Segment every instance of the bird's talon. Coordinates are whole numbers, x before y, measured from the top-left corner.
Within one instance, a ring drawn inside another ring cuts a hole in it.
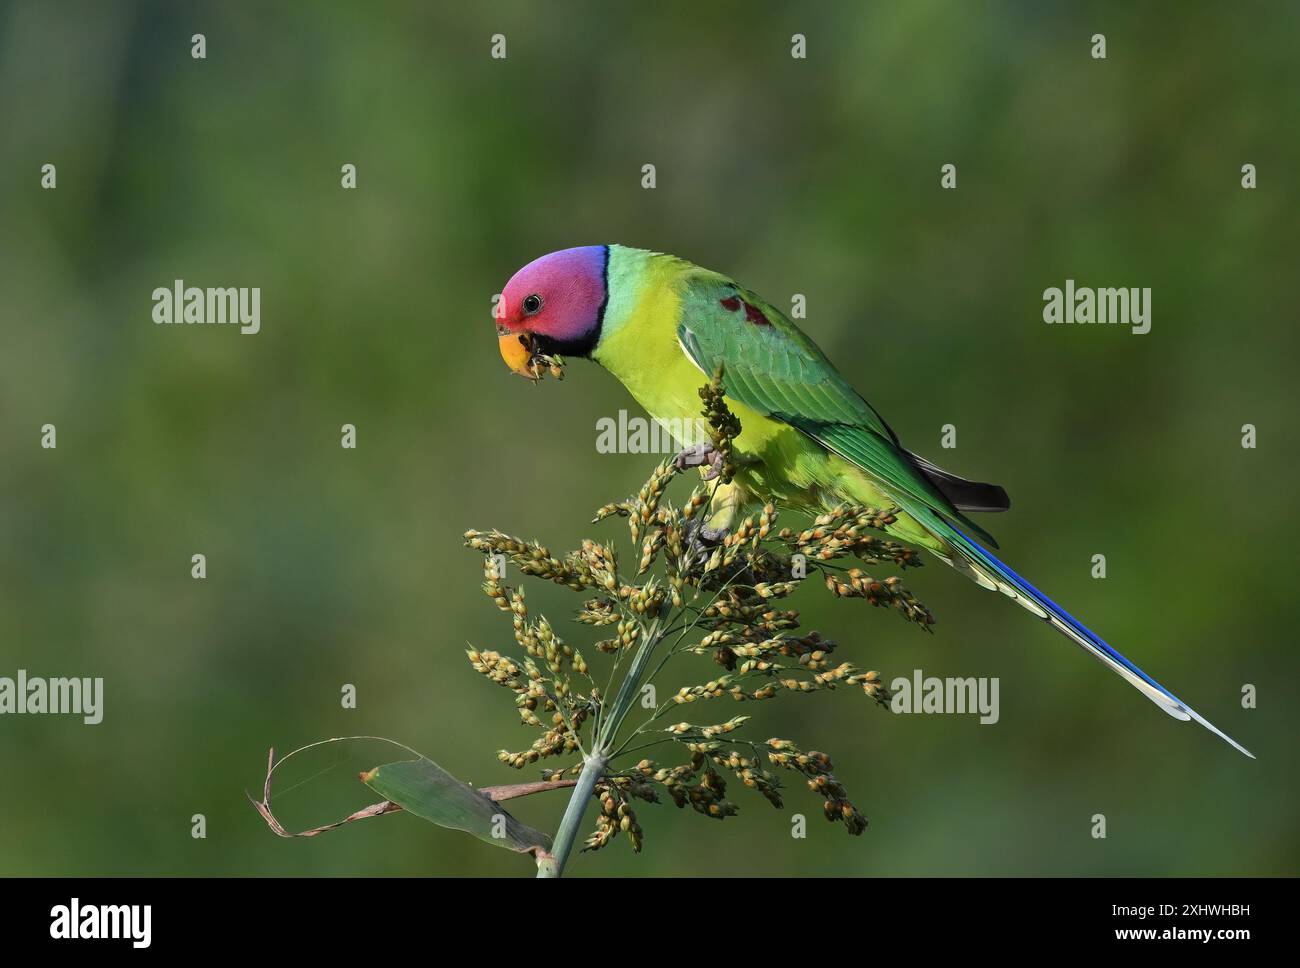
[[[718,463],[720,456],[711,443],[707,441],[682,450],[673,459],[674,466],[679,472],[690,468],[702,466],[707,463],[714,464]]]
[[[690,522],[687,531],[687,544],[697,553],[700,564],[706,561],[712,549],[721,544],[730,532],[728,528],[712,528],[700,521]]]

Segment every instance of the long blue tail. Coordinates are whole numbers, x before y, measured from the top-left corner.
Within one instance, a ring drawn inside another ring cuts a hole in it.
[[[1125,679],[1174,718],[1185,721],[1194,720],[1252,759],[1254,755],[1202,717],[1133,663],[974,540],[940,518],[941,527],[934,528],[965,560],[976,580],[988,587],[995,587],[1046,622]],[[962,571],[961,563],[953,562]]]

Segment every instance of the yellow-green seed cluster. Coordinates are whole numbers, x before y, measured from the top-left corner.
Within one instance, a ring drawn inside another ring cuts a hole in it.
[[[842,821],[851,835],[860,835],[867,828],[867,820],[850,801],[844,788],[834,776],[831,758],[827,754],[816,751],[803,752],[791,741],[773,738],[767,741],[769,761],[775,765],[798,772],[806,778],[809,789],[824,797],[823,812],[827,819],[833,821]]]
[[[726,403],[723,379],[724,371],[720,364],[710,381],[698,391],[703,404],[703,414],[709,426],[711,442],[721,456],[720,480],[725,484],[732,482],[737,466],[733,453],[733,441],[740,435],[741,425]]]
[[[558,556],[541,544],[494,531],[466,531],[465,544],[484,555],[483,590],[499,610],[510,615],[515,655],[484,649],[468,650],[471,666],[489,680],[511,691],[521,724],[538,732],[531,744],[520,752],[500,751],[499,760],[520,769],[549,758],[571,756],[576,761],[541,773],[552,783],[578,777],[585,757],[596,748],[610,759],[592,794],[600,808],[584,849],[596,851],[622,833],[637,852],[644,837],[631,801],[659,802],[661,790],[677,805],[720,820],[738,813],[727,797],[727,775],[781,808],[780,770],[796,771],[822,800],[824,815],[858,835],[867,825],[832,772],[830,757],[781,739],[759,743],[748,737],[746,715],[706,725],[656,722],[667,710],[709,700],[761,701],[792,692],[812,694],[854,685],[882,706],[891,698],[879,675],[840,658],[837,643],[801,626],[800,612],[790,606],[809,577],[839,598],[860,598],[895,611],[924,630],[935,620],[896,576],[878,580],[860,570],[858,564],[920,565],[916,552],[879,534],[897,519],[898,509],[846,505],[829,510],[801,529],[780,526],[778,508],[770,503],[737,523],[719,542],[706,544],[699,531],[718,480],[700,482],[679,507],[668,498],[677,467],[671,459],[658,464],[635,496],[603,506],[594,519],[627,518],[634,574],[621,570],[615,544],[585,539],[576,550]],[[629,696],[667,668],[666,659],[677,655],[711,657],[717,676],[669,690],[668,699],[649,711],[632,702],[609,701],[592,679],[602,678],[547,617],[530,615],[523,590],[509,586],[497,569],[501,560],[524,576],[542,579],[585,594],[569,630],[587,654],[606,653],[612,687],[619,672],[640,668]],[[740,431],[718,374],[700,393],[713,445],[721,456],[718,479],[728,481],[738,465],[732,446]],[[685,755],[686,762],[666,766],[645,758],[629,768],[618,761],[641,747],[661,745]],[[637,657],[662,654],[666,662],[637,664]]]
[[[634,852],[639,854],[643,845],[643,832],[630,802],[631,797],[639,797],[649,802],[658,802],[658,797],[653,787],[638,775],[613,777],[597,785],[594,793],[599,805],[595,829],[585,842],[584,851],[593,851],[601,848],[620,833],[625,833]]]
[[[825,574],[826,587],[837,597],[848,598],[852,597],[863,598],[875,606],[891,606],[910,621],[926,629],[935,623],[933,615],[911,592],[902,585],[901,579],[892,576],[880,582],[856,568],[851,568],[842,578],[830,573]]]

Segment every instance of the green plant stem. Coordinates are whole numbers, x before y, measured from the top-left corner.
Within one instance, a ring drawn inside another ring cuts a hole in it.
[[[602,749],[612,748],[623,720],[635,700],[635,693],[653,652],[661,639],[658,620],[649,627],[643,630],[641,644],[613,702],[608,719],[602,722],[601,732],[594,743]]]
[[[584,763],[554,839],[551,855],[539,861],[537,878],[557,878],[561,876],[575,842],[596,784],[604,773],[608,760],[604,751],[596,750],[585,758]]]
[[[608,750],[616,738],[618,729],[635,699],[636,689],[660,638],[658,621],[644,630],[639,648],[611,706],[609,716],[602,720],[599,733],[593,739],[593,750],[584,759],[584,763],[555,837],[550,856],[539,861],[537,877],[542,878],[557,878],[561,876],[574,844],[596,784],[603,775],[610,758]]]

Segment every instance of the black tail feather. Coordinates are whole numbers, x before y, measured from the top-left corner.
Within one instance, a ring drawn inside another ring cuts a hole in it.
[[[960,511],[992,512],[1009,510],[1010,500],[1005,490],[999,485],[968,480],[943,470],[924,458],[909,451],[903,451],[915,466]]]

